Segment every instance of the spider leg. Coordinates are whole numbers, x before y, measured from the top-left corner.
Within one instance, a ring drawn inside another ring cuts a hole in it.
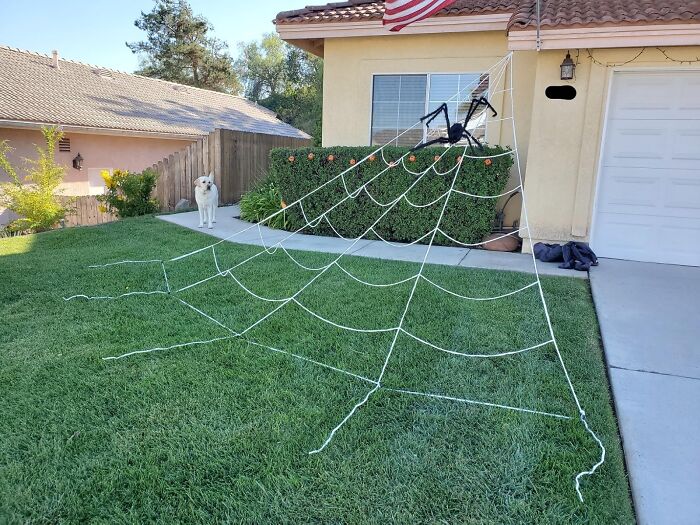
[[[470,132],[465,129],[464,132],[464,138],[466,138],[470,148],[471,152],[475,152],[474,145],[481,151],[485,150],[482,144],[475,136],[473,136]]]
[[[447,103],[442,103],[439,107],[434,110],[421,118],[420,120],[428,127],[433,120],[443,112],[449,126],[449,121],[447,107]]]
[[[495,109],[486,98],[487,97],[481,96],[479,100],[480,105],[484,105],[487,109],[491,109],[492,112],[494,117],[498,115],[497,111]]]
[[[432,140],[418,145],[411,149],[411,152],[413,152],[424,148],[435,144],[444,144],[449,143],[449,139],[445,137],[439,137],[437,138]]]

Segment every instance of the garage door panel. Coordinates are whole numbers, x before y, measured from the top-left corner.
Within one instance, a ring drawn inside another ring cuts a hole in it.
[[[591,245],[600,256],[663,263],[700,265],[700,96],[700,72],[665,71],[656,73],[636,72],[615,73],[613,78],[596,202],[596,208]]]
[[[657,165],[661,167],[669,155],[668,146],[669,142],[667,130],[658,125],[657,121],[651,121],[649,126],[637,126],[635,122],[623,121],[616,121],[610,126],[608,134],[608,146],[605,150],[604,166],[641,166]]]
[[[593,247],[600,256],[641,261],[674,264],[695,265],[699,264],[697,248],[700,243],[700,220],[689,223],[684,219],[666,217],[661,219],[648,216],[629,216],[617,214],[601,214],[599,221],[600,235],[596,234],[597,242]],[[606,246],[604,253],[598,248],[598,244]]]
[[[652,170],[644,170],[614,167],[608,169],[608,175],[603,182],[601,190],[601,198],[598,204],[602,213],[625,213],[640,215],[654,213],[658,205],[657,197],[660,185],[660,177]]]
[[[616,88],[611,100],[611,111],[610,118],[615,119],[635,118],[660,119],[668,118],[669,114],[673,111],[673,92],[678,89],[673,80],[661,75],[649,75],[642,79],[623,76],[616,78]]]
[[[677,118],[681,118],[700,120],[700,91],[700,78],[690,75],[689,78],[679,80],[680,84],[679,95],[679,102],[675,111]]]
[[[677,217],[700,218],[700,170],[691,170],[609,167],[605,170],[606,176],[601,182],[597,206],[601,213],[607,213]]]
[[[697,168],[700,164],[700,120],[697,122],[690,121],[677,123],[676,129],[672,135],[673,137],[671,148],[671,159],[674,163],[674,167],[678,167]]]
[[[688,170],[685,177],[683,171],[677,171],[668,177],[668,183],[665,187],[664,204],[665,215],[700,219],[700,171]]]

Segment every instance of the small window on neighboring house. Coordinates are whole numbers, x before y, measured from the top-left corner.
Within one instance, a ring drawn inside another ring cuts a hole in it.
[[[373,81],[371,135],[371,144],[376,145],[384,144],[403,132],[403,135],[391,144],[402,146],[412,146],[422,141],[431,139],[444,131],[445,119],[441,117],[432,122],[429,136],[425,127],[415,126],[421,117],[435,109],[443,102],[447,102],[451,124],[464,118],[473,96],[488,96],[489,80],[488,74],[419,74],[397,75],[375,75]],[[471,123],[471,133],[479,139],[484,138],[486,133],[485,112],[478,115]]]
[[[70,138],[65,138],[65,137],[59,140],[59,151],[62,152],[69,152],[71,151]]]

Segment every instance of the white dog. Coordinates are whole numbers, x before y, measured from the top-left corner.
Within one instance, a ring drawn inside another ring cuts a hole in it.
[[[205,220],[209,229],[213,228],[212,223],[217,222],[215,217],[218,204],[218,189],[214,182],[214,174],[210,172],[209,176],[204,176],[200,177],[195,180],[195,198],[199,212],[199,228],[203,228]]]

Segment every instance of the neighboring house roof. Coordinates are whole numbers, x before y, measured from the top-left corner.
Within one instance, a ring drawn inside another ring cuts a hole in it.
[[[109,129],[131,132],[193,136],[204,135],[216,128],[294,137],[307,138],[307,134],[277,119],[275,113],[241,97],[98,67],[74,61],[59,59],[59,69],[52,67],[52,56],[0,46],[0,120],[22,122]]]
[[[590,26],[608,24],[694,22],[700,22],[700,0],[627,0],[623,1],[603,0],[542,0],[541,5],[541,26],[550,28],[573,26]],[[278,13],[275,23],[279,24],[308,23],[353,22],[381,19],[384,11],[384,1],[351,0],[317,6],[309,6],[303,9]],[[535,0],[456,0],[451,6],[438,12],[435,16],[458,16],[506,12],[513,12],[508,28],[515,29],[530,27],[535,25]]]

